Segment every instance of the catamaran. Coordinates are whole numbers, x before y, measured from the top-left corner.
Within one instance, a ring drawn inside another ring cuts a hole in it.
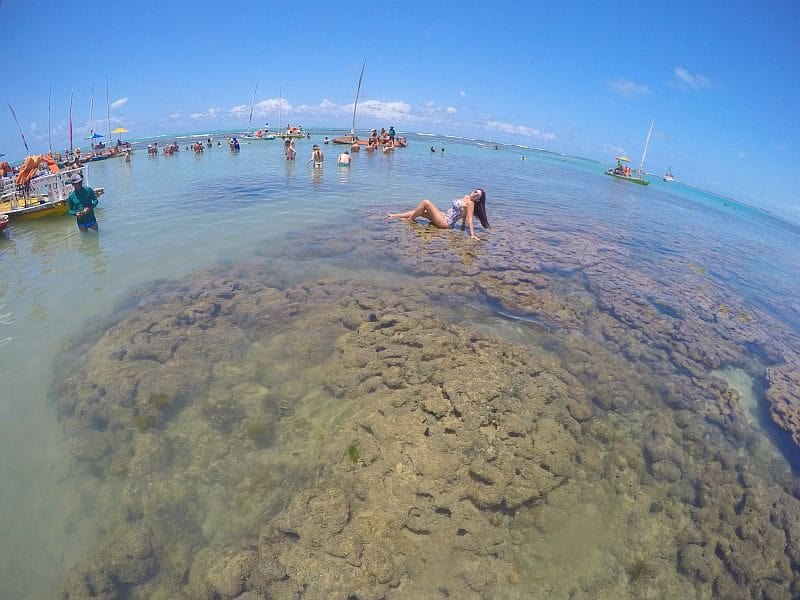
[[[674,181],[674,177],[671,171],[671,165],[668,169],[667,173],[664,175],[663,180],[666,182],[670,182]]]
[[[642,185],[649,185],[650,181],[644,178],[644,164],[654,124],[653,118],[647,137],[641,162],[639,168],[632,172],[630,168],[623,166],[623,162],[630,162],[626,156],[622,156],[616,157],[617,163],[616,167],[610,168],[604,173],[616,178],[625,180]]]

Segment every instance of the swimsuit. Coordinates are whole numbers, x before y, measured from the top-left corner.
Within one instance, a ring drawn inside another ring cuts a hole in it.
[[[445,218],[447,222],[449,228],[453,228],[457,222],[462,216],[462,212],[463,208],[461,199],[454,199],[452,206],[445,214]]]

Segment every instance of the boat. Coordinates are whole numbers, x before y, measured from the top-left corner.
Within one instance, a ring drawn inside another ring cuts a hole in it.
[[[650,181],[644,178],[644,164],[649,143],[654,123],[653,119],[648,133],[641,162],[639,168],[633,171],[628,167],[622,164],[631,162],[625,155],[616,157],[617,165],[608,169],[604,174],[620,179],[625,180],[642,185],[649,185]]]
[[[667,173],[664,175],[663,180],[666,182],[670,182],[674,181],[674,177],[671,171],[671,165],[668,169]]]
[[[264,130],[258,130],[255,134],[251,133],[245,133],[240,136],[240,139],[245,140],[254,141],[269,140],[273,140],[277,137],[275,134],[267,132]]]
[[[298,128],[294,127],[288,127],[285,132],[278,132],[273,136],[283,139],[302,139],[308,137],[310,137],[310,133],[304,131],[302,127]]]
[[[116,154],[108,153],[94,153],[85,159],[86,162],[92,162],[105,160],[113,157]]]
[[[26,220],[66,214],[68,209],[67,199],[72,190],[67,182],[70,177],[75,174],[80,174],[81,169],[73,169],[34,177],[25,183],[18,184],[10,178],[4,178],[0,190],[0,215],[13,220]],[[104,188],[98,187],[93,189],[98,197],[104,194]]]
[[[404,148],[408,146],[408,141],[406,137],[396,137],[394,141],[394,147],[400,147]],[[354,142],[336,142],[334,139],[334,143],[353,143],[357,144],[361,146],[369,146],[369,140],[364,140],[358,139]],[[375,145],[379,147],[388,146],[392,145],[388,142],[377,142]],[[351,136],[344,136],[348,138]]]
[[[249,115],[249,123],[247,132],[241,134],[240,138],[244,140],[256,141],[265,140],[274,140],[276,135],[269,133],[268,125],[265,125],[264,130],[259,130],[255,133],[253,133],[252,125],[252,121],[255,97],[258,89],[258,84],[256,84],[252,97]]]
[[[349,135],[342,136],[332,139],[333,144],[346,144],[351,145],[359,142],[358,136],[356,134],[355,124],[358,100],[365,67],[366,59],[365,59],[358,82],[354,105],[352,124]]]
[[[306,137],[311,138],[311,133],[304,131],[302,127],[292,127],[288,125],[285,130],[282,127],[282,89],[279,92],[279,121],[278,119],[279,126],[277,132],[273,133],[274,137],[280,138],[284,140],[290,139],[305,139]]]

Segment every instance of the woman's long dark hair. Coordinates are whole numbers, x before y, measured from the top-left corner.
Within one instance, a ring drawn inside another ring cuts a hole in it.
[[[480,191],[481,196],[479,200],[474,203],[474,214],[478,217],[484,229],[489,229],[491,228],[486,211],[485,202],[486,204],[486,195],[485,191],[481,188],[476,188],[477,191]]]

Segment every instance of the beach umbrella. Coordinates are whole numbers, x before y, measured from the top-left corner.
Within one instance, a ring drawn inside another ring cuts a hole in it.
[[[616,160],[624,162],[630,162],[630,160],[627,156],[623,155],[621,156],[619,156],[615,157]]]
[[[119,127],[111,131],[112,134],[115,134],[126,133],[130,131],[122,127]]]
[[[95,132],[90,136],[84,139],[88,140],[92,140],[105,137],[104,135],[100,134]]]
[[[5,156],[5,154],[4,153],[0,153],[0,157]]]

